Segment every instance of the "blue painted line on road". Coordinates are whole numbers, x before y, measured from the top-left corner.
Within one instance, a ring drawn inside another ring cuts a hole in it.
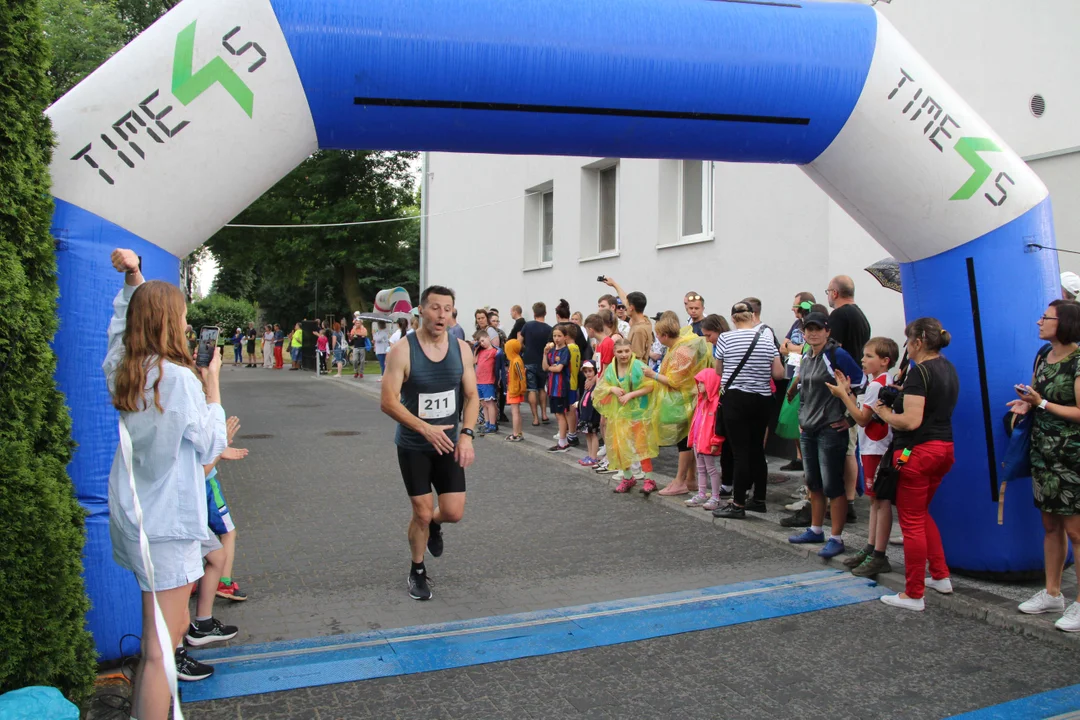
[[[1080,712],[1080,684],[1050,691],[955,716],[953,720],[959,719],[968,720],[1046,720],[1052,718],[1079,717],[1076,713]]]
[[[835,571],[827,570],[723,586],[542,611],[357,634],[233,647],[191,654],[215,666],[215,674],[205,681],[183,685],[183,699],[187,703],[462,667],[617,644],[804,613],[873,600],[885,593],[872,582]]]

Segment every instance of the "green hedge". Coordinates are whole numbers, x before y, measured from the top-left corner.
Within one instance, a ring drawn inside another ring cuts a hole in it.
[[[65,469],[71,456],[70,417],[54,381],[55,359],[49,344],[56,331],[57,282],[53,241],[49,231],[53,208],[48,171],[52,141],[51,128],[43,113],[50,91],[46,70],[48,61],[38,0],[10,0],[0,4],[0,408],[0,576],[0,692],[37,684],[59,687],[70,700],[80,705],[91,692],[97,663],[90,636],[84,625],[89,604],[81,577],[85,518]]]
[[[187,314],[187,321],[197,332],[201,326],[214,325],[221,327],[223,336],[231,336],[237,327],[246,329],[248,323],[255,321],[256,311],[252,303],[219,294],[214,294],[188,305]],[[260,328],[260,338],[262,333]]]

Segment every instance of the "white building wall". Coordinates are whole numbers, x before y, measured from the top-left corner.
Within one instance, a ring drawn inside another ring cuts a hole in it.
[[[588,315],[606,288],[595,280],[599,274],[614,276],[626,290],[643,290],[649,299],[648,313],[669,309],[682,313],[682,295],[694,289],[706,297],[706,310],[727,315],[732,303],[750,294],[763,299],[765,321],[779,329],[790,325],[792,295],[806,289],[822,299],[830,277],[849,274],[856,280],[856,300],[871,320],[875,333],[900,337],[904,321],[900,295],[882,288],[862,269],[888,254],[796,167],[755,164],[715,163],[712,240],[677,246],[678,165],[675,161],[625,160],[619,161],[618,252],[595,258],[594,194],[585,192],[585,168],[605,164],[605,159],[432,153],[429,159],[427,281],[454,287],[465,328],[472,329],[471,312],[479,306],[498,307],[507,323],[511,304],[528,307],[537,300],[546,302],[550,311],[561,297]],[[896,0],[877,6],[981,115],[1024,157],[1051,155],[1031,162],[1053,195],[1059,246],[1080,250],[1080,151],[1080,86],[1075,82],[1080,53],[1074,30],[1080,25],[1080,4],[1070,0],[1039,0],[1029,3],[968,0]],[[540,267],[535,208],[530,212],[527,190],[554,189],[554,246],[551,267]],[[1044,95],[1048,110],[1036,119],[1028,108],[1033,93]],[[1062,268],[1080,269],[1066,254]]]

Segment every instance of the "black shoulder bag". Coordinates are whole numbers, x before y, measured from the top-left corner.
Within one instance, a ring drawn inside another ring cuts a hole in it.
[[[894,437],[885,454],[885,461],[879,464],[874,481],[873,491],[876,498],[882,500],[895,501],[901,467],[906,462],[906,458],[902,457],[900,463],[894,462],[893,457],[898,449],[894,431]],[[915,431],[909,448],[902,448],[908,451],[918,445],[927,419],[924,406],[924,415],[923,422]],[[915,365],[923,379],[925,389],[928,397],[930,392],[930,373],[920,365]]]
[[[763,333],[764,328],[760,328],[755,335],[746,353],[729,378],[722,389],[720,400],[715,417],[715,434],[719,437],[726,437],[726,431],[725,422],[723,416],[723,394],[728,391],[743,368],[751,356]]]

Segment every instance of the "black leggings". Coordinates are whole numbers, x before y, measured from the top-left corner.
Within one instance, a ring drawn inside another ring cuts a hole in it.
[[[733,389],[724,393],[722,401],[724,425],[727,433],[724,445],[724,453],[729,453],[727,462],[721,459],[725,485],[734,485],[734,502],[739,506],[745,505],[748,491],[753,487],[753,500],[764,503],[767,485],[768,469],[764,446],[765,437],[770,417],[772,402],[770,397]]]

